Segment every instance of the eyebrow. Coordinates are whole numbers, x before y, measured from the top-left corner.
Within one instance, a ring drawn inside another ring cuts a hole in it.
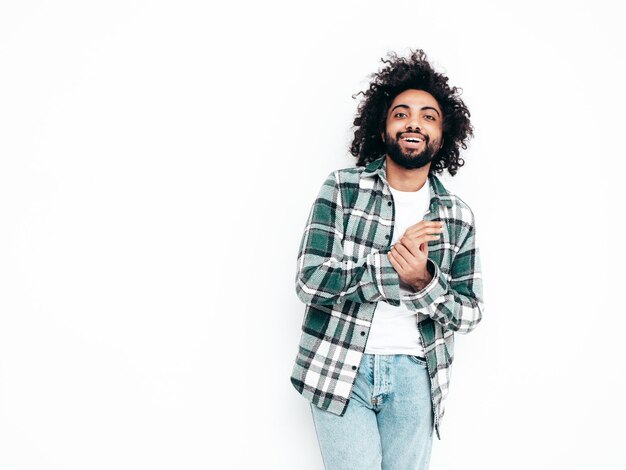
[[[435,108],[431,106],[425,106],[420,109],[423,110],[430,109],[434,111],[438,114],[439,117],[441,117],[440,112]],[[404,104],[398,104],[392,108],[390,112],[391,112],[397,108],[399,107],[409,109],[411,108],[408,105]]]

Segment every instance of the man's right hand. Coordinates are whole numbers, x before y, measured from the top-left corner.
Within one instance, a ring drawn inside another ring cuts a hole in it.
[[[444,231],[443,222],[423,220],[407,228],[407,229],[402,237],[392,248],[388,256],[392,265],[397,272],[401,281],[414,287],[420,289],[430,281],[431,277],[427,269],[428,253],[428,241],[440,239],[441,232]]]

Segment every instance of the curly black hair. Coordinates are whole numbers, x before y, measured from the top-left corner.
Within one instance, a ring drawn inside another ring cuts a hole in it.
[[[364,97],[359,106],[353,123],[356,128],[349,153],[358,158],[357,166],[364,166],[386,154],[386,147],[381,135],[386,130],[386,118],[389,107],[397,95],[408,89],[422,90],[431,94],[437,101],[443,114],[443,145],[432,161],[429,173],[442,173],[446,168],[452,177],[457,173],[458,168],[464,165],[464,160],[459,156],[460,148],[467,149],[467,142],[473,135],[473,128],[469,120],[470,112],[460,97],[463,89],[448,86],[448,78],[434,70],[428,61],[424,50],[418,49],[410,52],[409,58],[399,57],[395,52],[390,52],[387,59],[380,58],[386,65],[383,69],[373,75],[369,88],[354,95],[354,99],[361,93]]]

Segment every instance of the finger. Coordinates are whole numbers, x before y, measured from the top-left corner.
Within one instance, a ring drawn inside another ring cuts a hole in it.
[[[412,238],[409,238],[411,244],[419,246],[421,251],[421,245],[424,244],[428,244],[428,242],[433,241],[440,240],[441,238],[441,234],[437,234],[435,235],[424,235]],[[405,244],[405,246],[409,246],[407,245]]]
[[[404,257],[400,255],[396,246],[395,244],[390,251],[390,253],[393,257],[394,259],[400,266],[403,270],[407,269],[408,265],[407,262]]]
[[[387,255],[389,260],[393,267],[398,273],[403,272],[403,270],[396,260],[393,254],[394,253],[388,252]]]
[[[401,254],[405,258],[406,263],[403,267],[405,273],[415,272],[418,268],[424,261],[425,256],[420,253],[417,257],[412,255],[406,248],[401,245],[397,246],[397,253]]]
[[[398,251],[411,265],[415,265],[416,262],[421,261],[424,257],[419,243],[415,243],[412,239],[406,239],[398,244]]]
[[[402,243],[398,243],[394,245],[394,248],[397,254],[409,265],[413,264],[415,257]]]
[[[434,233],[438,233],[443,232],[444,228],[443,223],[437,222],[429,222],[428,224],[422,225],[419,227],[413,226],[406,229],[405,233],[413,234]]]
[[[429,243],[431,241],[441,241],[442,234],[440,232],[440,234],[421,237],[421,242],[420,246],[422,250],[426,253],[428,253]]]
[[[430,221],[423,224],[421,223],[411,226],[406,230],[404,234],[412,237],[421,235],[425,234],[442,233],[445,227],[444,223],[439,221],[435,222],[430,222]]]
[[[420,244],[416,241],[407,236],[403,236],[399,241],[397,245],[399,244],[403,247],[409,252],[412,257],[420,257]]]
[[[417,223],[409,226],[406,230],[413,229],[419,229],[425,227],[436,227],[444,225],[444,221],[439,220],[431,221],[423,219]]]
[[[399,262],[397,258],[393,253],[389,252],[388,257],[393,267],[396,271],[398,274],[402,275],[406,272],[402,266]]]

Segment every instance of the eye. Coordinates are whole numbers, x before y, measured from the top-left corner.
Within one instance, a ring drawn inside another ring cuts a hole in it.
[[[398,118],[402,117],[406,117],[406,114],[402,112],[399,112],[394,114],[394,117]]]
[[[435,121],[436,120],[435,116],[431,115],[426,115],[425,117],[429,120]]]

